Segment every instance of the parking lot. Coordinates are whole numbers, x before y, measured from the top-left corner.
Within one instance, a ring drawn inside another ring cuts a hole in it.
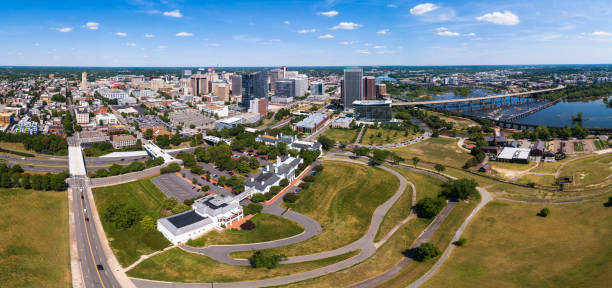
[[[205,178],[193,173],[189,170],[182,170],[181,173],[184,173],[186,178],[192,180],[190,179],[196,178],[199,185],[203,187],[205,186],[209,186],[209,192],[219,195],[222,195],[233,196],[232,192],[223,188],[217,186],[210,182],[206,181],[206,179]],[[179,179],[182,181],[187,183],[188,182],[183,179]]]
[[[152,182],[168,197],[173,197],[179,201],[179,202],[199,196],[203,196],[205,192],[198,192],[196,188],[192,185],[174,173],[167,174],[163,174],[159,176],[152,179]]]

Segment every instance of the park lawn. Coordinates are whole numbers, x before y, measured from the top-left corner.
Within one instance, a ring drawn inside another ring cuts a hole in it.
[[[330,128],[322,134],[324,136],[336,142],[337,142],[348,145],[348,144],[352,144],[354,140],[358,134],[360,130],[358,129],[350,129],[334,128]]]
[[[71,282],[68,215],[68,203],[67,192],[50,192],[19,189],[11,189],[1,188],[0,196],[0,287],[69,287]]]
[[[127,272],[128,276],[132,277],[162,281],[197,283],[224,282],[235,282],[251,280],[257,280],[282,276],[308,271],[333,264],[352,257],[358,254],[358,250],[332,257],[309,262],[286,264],[281,264],[276,268],[272,269],[262,268],[255,268],[248,266],[231,265],[218,262],[206,256],[199,254],[187,252],[179,248],[173,248],[143,261],[135,267]]]
[[[523,184],[535,183],[541,185],[548,186],[552,186],[556,184],[556,179],[554,176],[550,175],[541,175],[527,174],[517,179],[516,183]]]
[[[417,134],[410,132],[406,133],[405,131],[401,131],[388,129],[379,128],[375,129],[371,128],[367,128],[364,134],[361,139],[361,144],[368,145],[377,145],[397,143],[408,141],[417,137]]]
[[[451,122],[454,123],[452,128],[459,130],[467,130],[469,127],[474,126],[480,126],[478,123],[470,119],[454,116],[448,116],[438,112],[430,111],[429,110],[430,115],[435,115],[439,117],[447,122]]]
[[[519,171],[524,171],[529,169],[537,165],[535,162],[523,164],[524,163],[513,163],[505,162],[493,161],[489,161],[488,164],[490,164],[492,168],[493,169],[497,169],[496,168],[508,170]]]
[[[413,205],[412,200],[412,190],[410,185],[408,185],[405,191],[385,216],[380,226],[374,241],[380,241],[392,228],[409,215]],[[431,176],[417,173],[404,169],[392,168],[395,170],[406,178],[406,180],[413,183],[417,189],[416,193],[417,201],[418,201],[425,197],[437,197],[441,190],[442,180]]]
[[[530,171],[532,172],[537,173],[549,173],[553,174],[556,173],[559,168],[560,167],[565,163],[571,161],[576,160],[576,157],[565,157],[567,158],[558,161],[552,162],[540,162],[539,166]]]
[[[356,241],[364,235],[369,227],[374,210],[394,194],[399,186],[399,180],[393,175],[381,169],[364,165],[338,161],[324,161],[324,169],[308,189],[302,191],[298,200],[294,203],[287,206],[294,211],[301,213],[317,221],[323,228],[321,233],[305,241],[285,246],[270,249],[272,253],[278,254],[282,253],[288,256],[304,255],[327,251],[342,247]],[[249,251],[231,253],[232,257],[239,258],[248,258],[250,255]]]
[[[442,252],[450,245],[453,237],[457,230],[473,210],[480,200],[480,198],[469,202],[461,202],[457,204],[449,214],[445,220],[434,233],[428,242],[435,244]],[[440,257],[437,257],[424,262],[412,261],[394,278],[380,285],[380,287],[405,287],[410,283],[416,280],[431,268]],[[468,243],[470,241],[468,237]]]
[[[111,247],[120,264],[125,267],[139,259],[141,255],[146,255],[156,251],[161,250],[170,245],[170,242],[158,231],[144,231],[138,223],[127,229],[120,230],[104,220],[102,216],[106,208],[113,202],[123,203],[136,208],[141,212],[143,216],[150,216],[155,220],[166,216],[161,213],[161,207],[162,201],[167,197],[148,179],[142,179],[140,180],[118,185],[98,188],[94,189],[96,206]]]
[[[606,154],[604,155],[599,155],[595,157],[590,157],[583,159],[572,161],[561,168],[560,175],[561,177],[568,176],[573,176],[575,185],[586,185],[598,183],[612,174],[612,154]]]
[[[23,143],[19,142],[0,142],[1,147],[5,149],[14,151],[30,153],[36,153],[36,152],[32,150],[28,150],[24,147]]]
[[[457,140],[453,138],[437,137],[439,138],[431,138],[412,145],[390,149],[389,150],[394,152],[404,159],[409,163],[412,162],[408,159],[412,159],[415,156],[419,157],[422,161],[439,164],[446,166],[458,167],[462,167],[467,160],[472,157],[470,154],[460,149],[457,145]]]
[[[443,173],[459,178],[466,178],[475,180],[479,186],[486,188],[490,192],[498,196],[513,198],[544,198],[543,192],[537,189],[519,186],[501,182],[489,178],[464,171],[464,170],[450,167],[446,169]]]
[[[478,287],[482,286],[497,287],[609,287],[612,268],[612,243],[612,214],[609,207],[603,207],[608,198],[600,197],[595,200],[573,204],[549,205],[551,213],[546,219],[535,215],[545,205],[513,202],[491,202],[482,210],[465,230],[464,235],[467,239],[467,246],[456,249],[449,259],[424,287],[448,287],[448,283],[453,283],[453,287]]]
[[[296,222],[274,215],[261,213],[254,216],[251,220],[257,227],[252,230],[245,230],[231,229],[220,232],[213,230],[199,238],[189,241],[187,245],[201,247],[211,245],[256,243],[269,241],[286,238],[297,235],[303,232],[304,228]]]

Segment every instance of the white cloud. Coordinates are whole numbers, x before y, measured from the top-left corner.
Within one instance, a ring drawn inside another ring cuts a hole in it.
[[[162,49],[166,49],[169,47],[165,45],[162,45],[157,48]]]
[[[388,29],[383,29],[376,32],[378,34],[385,35],[390,33],[390,30]]]
[[[292,23],[288,20],[286,20],[282,23],[288,25]]]
[[[179,11],[181,10],[172,10],[174,11],[169,11],[163,12],[164,17],[165,16],[177,18],[182,18],[183,16],[183,14]]]
[[[369,50],[357,50],[356,52],[360,54],[370,54]]]
[[[324,16],[331,17],[335,16],[339,14],[339,12],[334,10],[330,10],[332,11],[320,12],[319,11],[318,15],[322,15]]]
[[[339,42],[339,44],[344,45],[350,45],[358,43],[357,41],[341,41],[343,42]]]
[[[70,27],[60,27],[62,28],[57,28],[56,30],[63,33],[71,32],[74,29]]]
[[[300,34],[313,33],[319,31],[316,29],[303,29],[301,30],[295,31]]]
[[[153,38],[156,37],[152,34],[145,34],[144,37],[147,38]]]
[[[334,36],[330,34],[327,34],[319,36],[320,39],[330,39],[334,38]]]
[[[446,27],[440,27],[436,29],[437,31],[437,33],[436,34],[440,36],[449,36],[453,37],[460,36],[460,33],[456,32],[449,31]]]
[[[271,39],[267,41],[271,43],[277,43],[282,41],[279,39]]]
[[[374,46],[375,49],[382,49],[386,48],[386,46]]]
[[[340,22],[339,24],[331,28],[333,30],[343,29],[344,30],[353,30],[361,27],[364,25],[354,23],[352,22]]]
[[[431,3],[423,3],[425,4],[421,4],[417,5],[410,9],[410,14],[415,15],[422,15],[435,10],[439,8],[440,7],[436,5]]]
[[[390,8],[397,8],[397,5],[393,4],[388,4],[387,7]]]
[[[485,14],[476,18],[476,20],[480,21],[484,21],[500,25],[515,25],[519,24],[520,21],[518,16],[514,14],[510,11],[499,12],[495,11],[497,12],[489,13]]]
[[[126,47],[127,46],[133,47],[137,45],[134,43],[125,43]]]
[[[127,33],[121,32],[117,32],[113,35],[121,37],[126,37],[127,35]]]
[[[233,39],[237,41],[245,41],[251,43],[257,43],[262,41],[264,39],[262,39],[258,37],[253,37],[246,34],[240,34],[242,35],[237,35],[233,36]]]
[[[181,37],[189,37],[193,36],[193,34],[188,32],[180,32],[178,33],[174,36]]]
[[[612,37],[612,32],[602,31],[596,31],[592,33],[595,36]]]
[[[99,29],[99,23],[95,22],[88,22],[83,26],[86,28],[91,30],[95,30]]]
[[[475,33],[471,32],[472,33],[464,34],[464,36],[472,37],[475,37],[477,35]]]

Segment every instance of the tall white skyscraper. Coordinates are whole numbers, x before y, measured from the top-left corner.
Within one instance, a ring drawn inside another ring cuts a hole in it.
[[[82,79],[81,86],[81,90],[86,90],[87,88],[87,72],[82,72]]]
[[[363,95],[363,81],[362,83],[363,72],[362,68],[353,67],[344,69],[344,106],[345,111],[353,108],[352,104],[354,101],[361,100]]]

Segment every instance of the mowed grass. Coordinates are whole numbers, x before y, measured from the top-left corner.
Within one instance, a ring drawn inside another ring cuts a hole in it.
[[[575,185],[583,185],[596,184],[612,174],[612,154],[606,154],[573,161],[567,164],[561,168],[560,175],[561,177],[568,176],[572,176],[574,180]]]
[[[468,239],[466,246],[455,250],[450,258],[424,287],[448,287],[448,283],[452,283],[454,287],[609,287],[611,280],[612,260],[612,208],[602,206],[608,197],[601,197],[596,200],[574,204],[547,205],[551,212],[550,216],[543,218],[535,215],[545,205],[509,202],[492,202],[486,206],[466,229],[463,236]]]
[[[459,167],[463,166],[468,159],[472,157],[470,154],[460,149],[457,145],[457,140],[453,138],[438,137],[440,138],[431,138],[412,145],[398,148],[389,149],[397,154],[402,158],[406,159],[407,163],[412,163],[411,160],[414,156],[418,157],[423,161],[445,165],[446,166]]]
[[[0,286],[5,287],[70,287],[71,280],[69,248],[68,201],[66,192],[50,192],[1,188],[0,193]]]
[[[188,245],[200,247],[205,246],[219,244],[238,244],[263,242],[286,238],[297,235],[303,232],[304,228],[296,222],[274,215],[261,213],[254,216],[251,220],[257,227],[252,230],[243,230],[233,229],[220,232],[214,230],[206,234],[199,238],[189,241]]]
[[[409,184],[402,195],[392,207],[383,220],[375,237],[375,241],[381,240],[392,228],[409,215],[412,207],[416,203],[412,203],[412,190]],[[416,193],[417,202],[424,197],[436,197],[441,190],[442,180],[431,176],[412,172],[408,170],[396,168],[393,168],[405,177],[408,182],[412,182],[415,186],[417,190]]]
[[[381,169],[363,165],[337,161],[325,161],[323,170],[309,188],[301,192],[297,202],[288,206],[293,210],[309,217],[320,223],[323,229],[321,233],[305,241],[281,247],[270,249],[273,253],[281,253],[288,256],[305,255],[331,250],[342,247],[355,241],[362,237],[369,227],[374,210],[394,194],[399,186],[399,180],[393,175]],[[248,258],[251,253],[247,251],[232,253],[234,258]]]
[[[492,169],[496,169],[496,168],[509,170],[520,171],[528,170],[528,169],[533,167],[537,164],[533,162],[525,164],[521,163],[514,163],[502,162],[494,161],[490,161],[487,163],[492,165]]]
[[[120,264],[125,267],[139,259],[141,255],[145,255],[163,249],[171,244],[159,231],[144,231],[138,223],[127,229],[121,230],[117,229],[112,225],[104,221],[102,216],[106,208],[113,202],[123,203],[136,208],[141,212],[143,216],[147,215],[155,219],[165,217],[161,212],[161,203],[166,197],[148,178],[114,186],[102,187],[94,189],[96,206],[100,215],[104,229],[110,243],[112,249]]]
[[[352,144],[354,139],[355,139],[358,134],[360,130],[358,129],[350,129],[334,128],[330,128],[322,134],[324,136],[336,142],[338,142],[344,144]]]
[[[404,131],[378,128],[376,129],[371,128],[367,128],[361,140],[361,144],[370,145],[378,145],[385,144],[398,143],[410,140],[417,137],[417,135],[410,132],[406,134]]]
[[[145,260],[132,269],[127,272],[127,276],[146,279],[177,282],[189,282],[193,283],[202,282],[206,283],[215,282],[235,282],[251,280],[256,280],[276,277],[308,271],[333,264],[352,257],[358,254],[357,250],[340,255],[315,261],[291,264],[281,264],[276,268],[272,269],[262,268],[253,268],[250,266],[244,266],[230,265],[215,261],[208,257],[200,254],[190,253],[178,248],[174,248]]]
[[[535,183],[541,185],[548,186],[552,186],[556,184],[556,179],[554,176],[550,175],[539,175],[527,174],[517,179],[516,183],[523,184]]]

